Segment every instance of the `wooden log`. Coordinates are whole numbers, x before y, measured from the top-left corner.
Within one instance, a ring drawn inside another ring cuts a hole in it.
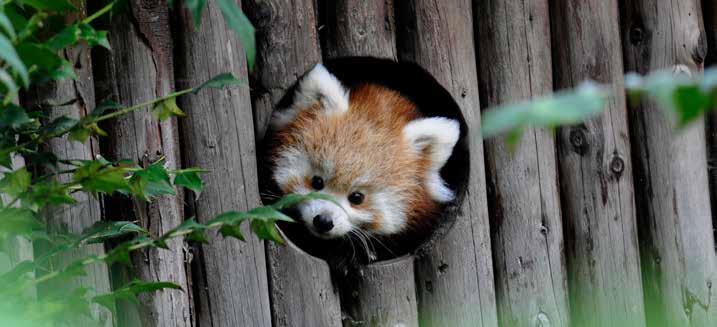
[[[471,156],[468,189],[458,216],[451,230],[422,255],[416,258],[416,271],[419,320],[422,326],[497,326],[497,317],[486,196],[483,145],[478,126],[480,126],[479,101],[471,9],[471,2],[466,0],[436,1],[421,1],[401,1],[397,6],[398,50],[400,60],[416,62],[433,75],[451,94],[458,103],[469,129],[467,137]]]
[[[414,269],[414,260],[412,256],[408,256],[387,261],[376,263],[360,269],[357,273],[357,280],[348,282],[345,290],[349,293],[343,298],[346,303],[342,303],[348,311],[349,320],[345,321],[344,326],[418,326],[418,319],[415,286],[413,277]]]
[[[148,101],[172,93],[174,84],[172,50],[168,8],[164,1],[144,1],[134,0],[129,2],[129,8],[121,14],[113,16],[110,22],[109,39],[112,51],[97,51],[95,60],[98,102],[112,100],[126,106]],[[171,281],[181,286],[184,291],[170,290],[142,295],[138,311],[127,302],[118,310],[120,323],[126,325],[159,326],[194,326],[188,273],[185,262],[185,242],[180,239],[173,239],[167,242],[169,249],[148,249],[133,253],[133,269],[123,279],[137,278],[147,281]],[[110,135],[103,145],[103,151],[110,160],[130,159],[146,166],[164,157],[169,170],[181,167],[176,119],[158,122],[147,110],[141,110],[118,118],[107,125],[107,130]],[[137,220],[154,235],[160,235],[183,222],[182,191],[176,196],[165,196],[154,200],[150,203],[117,197],[107,199],[104,211],[108,218],[118,220]],[[116,284],[127,282],[118,280]]]
[[[402,322],[409,326],[418,326],[415,293],[415,282],[413,276],[413,258],[409,256],[397,260],[388,265],[377,263],[363,266],[360,274],[350,273],[356,277],[355,286],[341,288],[342,300],[353,299],[347,303],[342,303],[342,309],[349,314],[345,323],[381,321],[373,325],[393,325],[392,322]],[[333,58],[344,56],[366,56],[392,59],[396,59],[396,47],[393,17],[393,1],[374,0],[372,1],[339,1],[327,3],[325,8],[327,32],[323,50],[326,58]],[[368,303],[376,299],[369,298],[379,293],[386,294],[405,294],[414,298],[405,302],[401,299],[381,301],[382,307]],[[358,297],[354,297],[354,292],[360,289]],[[401,269],[393,269],[397,267],[404,267]]]
[[[639,230],[646,315],[648,326],[714,326],[717,318],[709,312],[714,304],[710,298],[715,293],[714,284],[717,279],[717,263],[715,256],[707,175],[705,133],[703,122],[696,123],[678,132],[674,132],[670,123],[660,112],[654,103],[644,101],[630,109],[631,135],[634,165],[636,202]],[[621,15],[624,57],[626,70],[642,73],[658,69],[670,69],[676,73],[693,75],[701,72],[706,52],[706,41],[700,1],[690,0],[676,2],[660,0],[630,0],[624,2]]]
[[[639,255],[635,219],[634,192],[625,96],[623,90],[623,75],[617,1],[593,0],[560,0],[551,2],[551,11],[553,38],[553,51],[556,85],[558,89],[575,87],[586,78],[610,85],[615,95],[609,99],[606,109],[600,117],[578,126],[561,128],[558,133],[558,155],[565,235],[572,324],[579,326],[645,326],[645,315],[643,306]]]
[[[262,139],[272,112],[284,95],[299,78],[321,60],[316,28],[316,20],[313,1],[309,0],[286,1],[282,0],[253,0],[245,2],[247,14],[255,25],[257,40],[257,60],[252,95],[254,112],[255,132],[257,140]],[[267,252],[272,315],[274,326],[341,326],[341,315],[338,291],[333,285],[327,263],[311,256],[289,243],[285,246],[267,243]]]
[[[529,129],[523,133],[517,146],[510,150],[503,139],[493,139],[486,142],[486,161],[488,185],[488,202],[490,212],[499,320],[505,326],[549,325],[554,326],[567,326],[569,321],[562,228],[554,141],[551,132],[540,129]],[[482,106],[487,107],[549,93],[552,88],[552,77],[550,47],[550,26],[547,0],[540,0],[523,3],[509,0],[474,1],[476,16],[474,20],[478,32],[477,37],[479,57],[479,81]]]
[[[208,89],[198,94],[178,99],[180,106],[189,115],[180,121],[183,133],[183,157],[187,166],[196,166],[210,171],[202,176],[206,186],[200,198],[189,200],[198,221],[205,222],[219,214],[231,210],[241,211],[256,207],[260,204],[257,179],[255,145],[252,113],[248,87],[244,85],[220,90]],[[209,235],[209,243],[198,247],[193,271],[197,309],[197,320],[200,326],[271,326],[271,319],[264,243],[254,236],[245,224],[244,233],[246,242]],[[196,29],[190,14],[184,9],[178,13],[176,70],[177,86],[182,89],[198,85],[218,74],[228,72],[243,80],[248,80],[245,54],[236,34],[226,24],[215,2],[208,2],[203,12],[200,27]]]
[[[717,160],[717,113],[713,111],[712,113],[708,114],[706,119],[707,125],[708,163],[710,184],[711,204],[711,208],[717,208],[717,171],[715,171]],[[713,1],[703,1],[704,9],[704,21],[708,44],[708,48],[707,57],[705,62],[705,66],[712,66],[717,65],[717,2]],[[717,225],[717,215],[713,212],[713,227]],[[715,315],[717,315],[717,306],[713,306],[715,311]],[[714,229],[716,239],[717,237],[717,229]]]
[[[323,48],[325,57],[332,58],[347,56],[365,56],[381,58],[396,59],[396,48],[393,0],[373,0],[365,1],[338,0],[334,1],[324,1],[326,7],[322,8],[325,12],[325,20],[326,36]]]
[[[95,98],[90,51],[86,45],[81,44],[59,52],[60,56],[71,63],[77,76],[76,80],[61,80],[40,85],[33,88],[26,93],[22,102],[26,108],[39,111],[45,110],[49,122],[63,115],[79,120],[95,108]],[[78,202],[70,206],[49,208],[45,213],[45,217],[49,231],[78,234],[102,219],[100,201],[90,194],[78,192],[71,195]],[[83,287],[93,289],[94,294],[102,294],[111,291],[110,277],[107,265],[101,262],[85,267],[86,275],[61,284],[51,282],[38,288],[38,296],[42,297],[44,293]],[[100,153],[96,139],[91,139],[83,143],[72,141],[66,136],[61,138],[55,138],[48,141],[44,150],[51,152],[60,159],[81,160],[90,160]],[[50,263],[55,269],[59,269],[84,258],[106,253],[102,244],[88,244],[53,258]],[[92,305],[89,319],[81,321],[88,324],[97,321],[103,326],[111,326],[113,321],[110,311],[98,305]],[[67,18],[74,21],[84,16],[86,12],[84,1],[74,1],[81,10]],[[55,179],[62,184],[72,182],[72,174],[60,174]],[[36,242],[35,251],[40,254],[49,250],[40,242]],[[73,169],[70,165],[58,164],[57,170]],[[51,173],[40,167],[32,167],[44,173]],[[60,107],[51,107],[51,104],[68,104]]]

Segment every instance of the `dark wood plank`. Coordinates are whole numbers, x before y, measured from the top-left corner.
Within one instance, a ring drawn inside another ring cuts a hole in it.
[[[393,0],[373,0],[363,1],[341,0],[322,1],[326,6],[320,9],[325,11],[325,21],[326,37],[324,41],[324,57],[333,58],[345,56],[365,56],[392,59],[396,59],[395,23],[394,19]]]
[[[141,103],[169,94],[174,87],[172,48],[168,9],[164,1],[146,1],[132,0],[126,12],[112,17],[110,22],[109,39],[112,51],[97,50],[95,59],[98,101],[111,100],[127,105]],[[188,273],[185,267],[185,244],[180,238],[168,241],[169,250],[155,249],[144,250],[133,254],[133,268],[127,279],[138,278],[149,281],[171,281],[181,286],[185,291],[171,290],[142,295],[138,312],[133,312],[131,307],[118,310],[120,322],[127,325],[140,324],[144,326],[194,326],[189,293]],[[102,145],[104,154],[111,160],[129,159],[146,166],[164,157],[169,170],[181,167],[176,119],[159,122],[146,110],[140,110],[114,120],[108,124],[107,130],[110,135]],[[150,203],[135,201],[130,202],[125,198],[111,198],[106,201],[105,210],[109,218],[119,220],[137,220],[154,235],[160,235],[183,222],[182,192],[175,196],[168,196],[159,198]]]
[[[585,78],[612,85],[615,96],[610,98],[605,112],[598,118],[579,126],[562,128],[557,135],[564,226],[565,230],[572,323],[579,326],[645,326],[635,214],[633,179],[625,96],[623,90],[623,68],[618,16],[618,2],[611,0],[557,0],[551,2],[555,80],[557,89],[576,87]]]
[[[569,322],[569,310],[567,300],[567,287],[557,173],[555,144],[551,131],[530,128],[521,135],[519,145],[511,150],[501,138],[486,141],[486,162],[488,185],[488,202],[490,212],[499,319],[501,325],[512,326],[544,325],[567,326]],[[526,99],[548,93],[552,90],[550,27],[548,4],[546,0],[520,2],[509,0],[474,1],[475,20],[479,56],[479,80],[481,100],[484,107]]]
[[[416,258],[416,272],[418,299],[419,320],[422,326],[497,326],[497,318],[485,184],[485,172],[483,154],[483,144],[478,127],[480,126],[479,101],[473,32],[471,2],[466,0],[434,1],[422,1],[404,1],[397,3],[398,51],[400,60],[416,62],[426,69],[449,91],[460,106],[469,129],[468,143],[471,155],[468,190],[459,214],[451,230],[422,255]]]
[[[707,163],[704,125],[700,122],[678,132],[673,131],[671,124],[661,113],[654,103],[643,102],[630,108],[631,137],[634,163],[636,204],[640,239],[647,322],[649,326],[711,326],[717,324],[716,317],[708,311],[714,304],[714,284],[717,279],[717,263],[715,256],[707,173]],[[620,17],[625,66],[625,70],[643,73],[658,69],[668,69],[681,74],[700,74],[706,53],[706,41],[700,1],[630,0],[624,1]]]
[[[182,130],[183,158],[186,166],[196,166],[210,171],[202,176],[206,186],[200,198],[190,200],[194,213],[200,222],[205,222],[219,214],[231,210],[246,210],[260,205],[257,183],[256,158],[253,119],[248,85],[243,85],[221,90],[205,90],[198,94],[180,98],[179,103],[189,116],[180,120]],[[196,248],[193,269],[198,324],[202,326],[247,326],[266,327],[271,326],[271,318],[264,243],[255,237],[246,224],[243,231],[247,241],[243,242],[235,239],[223,239],[214,233],[209,233],[209,243]],[[182,89],[195,86],[220,73],[230,72],[243,81],[248,79],[245,54],[235,32],[227,27],[215,1],[208,1],[202,16],[202,25],[196,29],[188,11],[181,10],[177,18],[176,35],[176,66],[177,88]]]
[[[308,0],[270,0],[245,1],[247,14],[256,27],[258,56],[254,74],[254,81],[252,94],[256,137],[259,140],[263,138],[272,111],[291,86],[308,70],[321,60],[317,34],[314,1]],[[281,246],[267,242],[267,252],[271,301],[274,326],[341,326],[341,315],[338,291],[332,284],[328,266],[325,261],[312,257],[291,244]]]

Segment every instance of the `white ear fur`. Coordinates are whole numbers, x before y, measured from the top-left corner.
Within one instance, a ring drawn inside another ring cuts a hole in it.
[[[433,117],[414,120],[408,123],[403,130],[403,134],[406,139],[415,152],[420,152],[429,147],[429,157],[431,164],[426,180],[429,193],[437,202],[447,202],[453,200],[455,196],[454,192],[450,190],[441,177],[440,172],[441,168],[445,165],[452,153],[454,147],[459,139],[460,131],[460,127],[458,121],[442,117]]]
[[[304,110],[310,107],[318,101],[320,101],[326,113],[342,113],[348,111],[349,105],[349,93],[337,78],[332,74],[320,63],[319,63],[308,73],[301,80],[295,92],[292,106],[283,110],[274,112],[271,121],[271,127],[275,130],[279,130],[293,121],[299,111]]]

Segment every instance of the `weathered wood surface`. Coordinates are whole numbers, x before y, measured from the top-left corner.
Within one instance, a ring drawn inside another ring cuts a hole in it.
[[[412,256],[372,264],[357,272],[360,277],[355,280],[350,280],[344,290],[348,292],[344,297],[342,305],[347,311],[348,316],[343,326],[396,326],[415,327],[419,325],[418,319],[415,286],[413,277],[414,273],[414,260]]]
[[[374,0],[372,1],[345,1],[329,2],[324,9],[327,19],[328,37],[323,48],[325,57],[332,58],[343,56],[365,56],[396,59],[396,44],[394,26],[392,1]],[[379,263],[365,266],[356,281],[362,289],[341,289],[343,300],[353,297],[355,290],[360,293],[356,300],[341,304],[343,310],[349,313],[354,321],[368,321],[380,317],[385,324],[377,324],[381,326],[392,326],[391,322],[397,323],[402,321],[410,326],[417,325],[417,312],[415,296],[415,281],[413,277],[413,257],[404,257],[388,265]],[[370,291],[388,294],[412,294],[413,300],[398,299],[380,302],[380,306],[367,296],[378,296]],[[393,268],[410,266],[410,272]]]
[[[556,88],[561,89],[575,87],[587,78],[612,86],[615,96],[609,98],[606,109],[601,116],[578,126],[561,128],[557,135],[564,226],[572,324],[579,326],[645,326],[645,318],[635,215],[633,180],[625,96],[623,90],[623,68],[618,16],[618,2],[611,0],[560,0],[551,2],[551,13],[553,37],[553,51]]]
[[[219,90],[211,89],[179,99],[180,106],[189,116],[181,120],[184,162],[187,167],[201,167],[210,171],[203,176],[205,187],[200,199],[189,200],[198,221],[205,222],[219,214],[231,210],[243,211],[260,205],[257,181],[255,145],[252,112],[248,85]],[[211,232],[209,236],[209,243],[197,247],[193,272],[198,324],[202,326],[247,326],[266,327],[271,326],[271,312],[269,302],[266,262],[264,244],[252,234],[245,223],[244,235],[248,241],[244,242],[234,239],[224,239]],[[248,80],[244,51],[235,33],[227,27],[215,2],[208,1],[203,12],[201,28],[196,29],[188,11],[181,10],[178,18],[176,52],[177,87],[181,89],[196,86],[220,73],[230,72],[240,79]]]
[[[562,228],[554,141],[551,132],[539,129],[525,130],[516,149],[509,149],[502,138],[486,141],[486,160],[488,187],[488,201],[490,212],[499,320],[501,325],[512,326],[544,325],[567,326],[569,321]],[[479,59],[479,85],[484,107],[520,100],[548,93],[552,90],[552,77],[550,47],[550,29],[548,3],[544,0],[532,1],[523,3],[509,0],[474,1]]]
[[[632,146],[634,161],[636,203],[640,237],[644,288],[648,326],[713,326],[717,324],[716,317],[708,312],[715,303],[710,298],[715,291],[714,286],[717,276],[707,176],[705,135],[704,124],[697,123],[679,132],[674,132],[670,123],[653,103],[643,103],[630,110]],[[669,69],[682,74],[700,74],[706,53],[706,40],[699,1],[625,0],[621,17],[625,70],[643,73],[657,69]]]
[[[707,134],[708,154],[707,152],[710,186],[711,204],[711,208],[717,208],[717,116],[717,112],[713,112],[707,115]],[[717,65],[717,1],[703,1],[704,24],[708,43],[708,47],[707,56],[705,62],[705,67]],[[713,224],[714,235],[717,239],[717,215],[713,214],[712,220]],[[717,320],[717,305],[711,307]],[[714,303],[717,303],[717,292],[713,292],[716,298]]]
[[[97,51],[96,66],[98,101],[113,100],[126,106],[144,102],[169,94],[174,88],[172,49],[168,9],[164,1],[144,1],[132,0],[125,12],[112,18],[110,24],[109,39],[112,51]],[[185,267],[185,244],[182,239],[174,239],[167,242],[169,249],[149,249],[136,252],[132,255],[133,267],[127,279],[139,278],[148,281],[172,281],[186,291],[168,290],[141,296],[141,303],[136,313],[130,308],[119,310],[121,323],[126,325],[159,326],[194,326],[191,310],[189,275]],[[111,136],[103,140],[103,152],[112,160],[129,159],[146,166],[164,157],[169,170],[181,167],[176,120],[172,119],[159,123],[148,110],[140,110],[112,121],[106,129]],[[154,235],[160,235],[183,222],[183,202],[181,189],[177,196],[164,196],[154,200],[150,203],[118,197],[107,199],[105,208],[108,219],[119,220],[137,220]]]
[[[365,56],[381,58],[396,59],[396,40],[393,4],[394,0],[371,0],[363,1],[343,0],[329,1],[324,1],[325,7],[318,10],[324,10],[326,35],[324,39],[324,57],[333,58],[345,56]]]
[[[29,110],[46,111],[48,122],[64,115],[78,120],[93,110],[95,106],[95,99],[90,52],[86,45],[82,44],[62,51],[59,55],[64,59],[71,62],[77,76],[76,80],[63,80],[43,84],[32,89],[25,94],[22,105]],[[49,230],[57,232],[68,232],[79,235],[84,229],[103,219],[99,199],[86,193],[73,193],[72,197],[77,201],[76,205],[50,208],[44,214]],[[61,284],[49,283],[38,289],[38,297],[47,292],[57,292],[64,289],[68,290],[74,287],[90,287],[96,295],[111,291],[110,277],[107,265],[103,263],[87,266],[85,275],[69,282],[65,281]],[[92,139],[82,144],[71,140],[66,136],[62,138],[55,138],[48,141],[45,150],[51,152],[61,159],[84,160],[93,159],[100,152],[96,140]],[[102,244],[88,244],[58,256],[50,262],[54,269],[59,269],[82,258],[94,255],[103,255],[105,251]],[[91,307],[91,317],[100,322],[102,326],[111,326],[113,321],[109,310],[97,305]],[[74,1],[81,10],[70,17],[74,18],[85,14],[84,1]],[[72,174],[60,174],[55,179],[61,183],[71,182]],[[39,241],[34,248],[38,254],[48,250]],[[58,171],[74,168],[68,165],[58,164]],[[42,174],[49,174],[51,171],[41,171],[43,167],[32,167]],[[63,106],[50,108],[51,104],[68,104]],[[84,323],[90,323],[89,319]]]
[[[257,59],[252,87],[252,93],[256,139],[262,139],[266,130],[269,118],[273,110],[290,87],[307,71],[320,61],[321,57],[316,28],[314,1],[308,0],[270,0],[252,0],[245,3],[245,10],[255,26],[257,35]],[[341,312],[338,294],[332,283],[328,265],[325,261],[312,257],[291,244],[280,246],[273,243],[267,243],[267,254],[272,315],[274,326],[341,326]]]
[[[433,75],[451,94],[458,103],[469,128],[467,137],[471,156],[468,189],[458,216],[450,231],[424,254],[416,258],[416,274],[419,320],[422,326],[497,326],[497,321],[493,269],[490,246],[490,235],[485,185],[485,171],[483,157],[483,144],[480,134],[480,112],[474,44],[471,4],[469,0],[433,1],[404,1],[397,3],[398,51],[400,60],[416,62]]]

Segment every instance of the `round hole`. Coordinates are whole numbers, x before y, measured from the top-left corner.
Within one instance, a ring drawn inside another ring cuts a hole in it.
[[[349,91],[358,85],[366,83],[378,84],[397,92],[414,103],[423,117],[444,117],[456,120],[460,123],[460,137],[449,159],[441,170],[441,176],[455,194],[455,199],[448,203],[440,205],[435,214],[425,218],[425,222],[434,222],[422,232],[409,232],[402,234],[389,236],[369,235],[359,235],[338,239],[323,239],[315,236],[301,223],[281,223],[279,227],[292,243],[309,254],[328,261],[332,267],[350,264],[364,264],[388,260],[426,250],[450,230],[460,210],[460,205],[464,198],[469,178],[469,155],[466,124],[459,107],[453,98],[431,75],[418,65],[411,63],[399,63],[389,60],[364,57],[349,57],[324,61],[324,65]],[[274,148],[278,146],[274,133],[270,128],[259,147],[259,165],[260,187],[263,202],[268,205],[281,196],[281,192],[272,178],[273,170],[270,154]],[[284,96],[275,110],[284,110],[292,104],[298,82]],[[287,214],[296,217],[296,213],[288,210]]]

